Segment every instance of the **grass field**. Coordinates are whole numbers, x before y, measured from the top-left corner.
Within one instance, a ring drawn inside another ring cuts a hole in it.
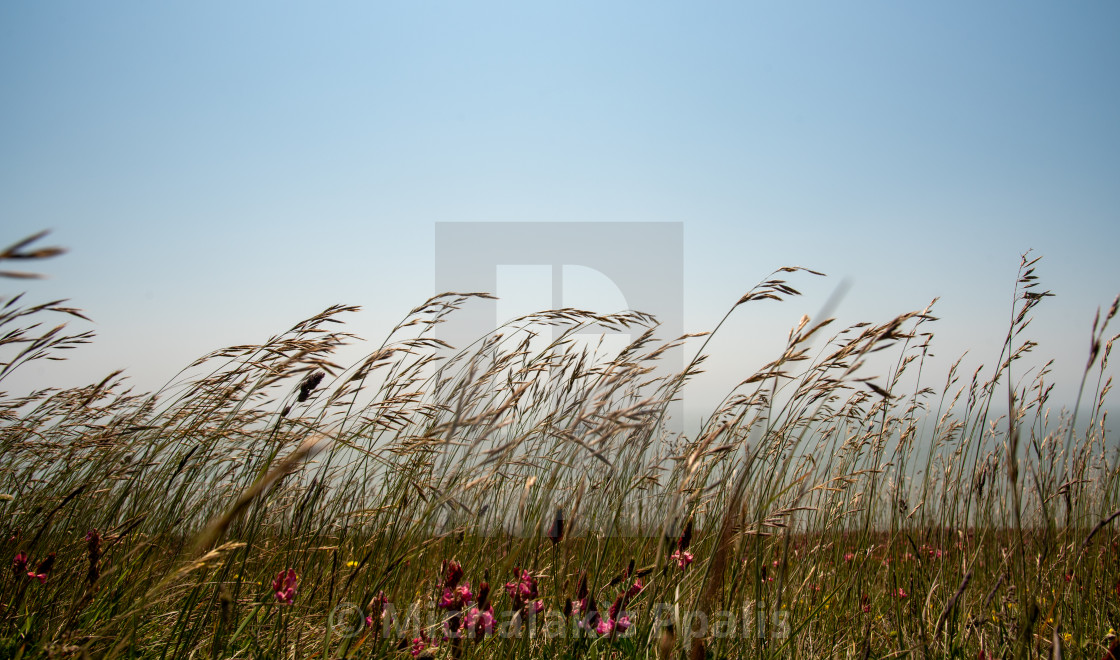
[[[1032,354],[1027,325],[1045,296],[1028,255],[1008,292],[1014,308],[998,364],[931,383],[921,372],[933,338],[933,309],[836,330],[827,319],[802,320],[776,359],[735,387],[699,429],[673,435],[664,412],[704,363],[700,356],[672,375],[653,368],[668,348],[683,342],[686,355],[704,356],[705,335],[661,342],[646,314],[553,310],[526,317],[465,347],[444,346],[432,329],[477,294],[436,296],[411,312],[376,351],[354,365],[334,364],[338,349],[352,339],[340,322],[352,308],[334,306],[260,345],[234,346],[202,357],[155,394],[131,392],[116,373],[89,387],[0,398],[0,536],[8,567],[0,581],[0,657],[190,657],[699,658],[778,657],[1107,657],[1120,625],[1120,545],[1117,446],[1105,422],[1115,302],[1085,326],[1093,338],[1076,409],[1051,406],[1049,372]],[[78,310],[6,295],[0,302],[0,381],[32,361],[70,356],[92,337],[58,325]],[[729,313],[743,313],[759,300],[788,299],[812,272],[793,268],[776,272],[744,295]],[[575,339],[577,330],[627,328],[637,339],[619,353],[597,352]],[[26,240],[0,255],[3,260],[53,257]]]

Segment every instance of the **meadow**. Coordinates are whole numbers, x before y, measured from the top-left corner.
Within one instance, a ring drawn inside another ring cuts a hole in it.
[[[666,412],[704,365],[709,334],[662,340],[648,314],[560,309],[522,317],[462,348],[438,340],[436,327],[481,294],[439,294],[410,312],[377,348],[355,364],[336,364],[338,350],[356,339],[342,322],[353,307],[333,306],[260,344],[233,346],[202,356],[156,393],[130,391],[119,372],[86,387],[0,395],[0,539],[5,559],[0,587],[0,656],[79,658],[742,658],[989,658],[1120,657],[1119,450],[1106,425],[1115,300],[1085,327],[1091,341],[1076,405],[1052,406],[1049,364],[1033,355],[1028,325],[1049,295],[1040,284],[1038,258],[1026,254],[1009,284],[1010,325],[997,362],[932,383],[922,372],[937,326],[931,307],[844,328],[808,316],[790,330],[783,352],[728,393],[699,428],[674,433]],[[70,331],[64,321],[84,314],[63,301],[33,302],[6,292],[0,302],[0,380],[40,359],[78,358],[91,333]],[[820,274],[788,267],[766,277],[729,309],[729,315],[797,296],[799,284]],[[59,254],[31,237],[0,254],[9,291],[29,264]],[[581,331],[627,329],[635,339],[620,351],[606,352],[579,340]],[[658,359],[679,347],[689,356],[682,371],[665,373]]]

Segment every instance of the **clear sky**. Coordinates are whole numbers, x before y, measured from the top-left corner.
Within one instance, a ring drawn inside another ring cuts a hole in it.
[[[830,280],[800,280],[807,295],[800,302],[746,308],[713,345],[713,393],[772,357],[801,313],[814,314],[841,278],[853,284],[837,313],[843,321],[881,320],[939,297],[936,352],[949,358],[970,349],[974,364],[994,362],[1006,327],[1018,255],[1031,247],[1044,257],[1038,272],[1058,297],[1045,301],[1031,330],[1066,385],[1081,373],[1093,313],[1120,290],[1120,4],[1113,2],[727,2],[422,2],[6,2],[0,7],[0,209],[5,245],[46,227],[71,254],[39,266],[51,279],[3,284],[8,291],[27,289],[34,300],[66,296],[92,316],[99,339],[63,363],[31,368],[7,386],[78,385],[125,366],[139,387],[155,387],[194,357],[220,346],[262,340],[336,301],[363,306],[351,330],[377,339],[403,314],[433,293],[434,224],[458,221],[663,221],[684,223],[685,329],[708,330],[744,290],[778,266],[797,263],[827,272]]]

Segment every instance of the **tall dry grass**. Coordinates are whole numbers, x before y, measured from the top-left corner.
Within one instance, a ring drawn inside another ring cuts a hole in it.
[[[333,306],[260,344],[229,347],[201,357],[154,394],[130,391],[118,371],[93,386],[0,397],[0,481],[3,551],[14,563],[2,579],[3,656],[64,657],[486,657],[838,657],[1040,657],[1047,654],[1102,655],[1112,645],[1120,600],[1116,447],[1105,424],[1115,303],[1095,321],[1078,405],[1070,412],[1052,411],[1048,365],[1021,370],[1033,346],[1026,326],[1048,293],[1039,290],[1035,259],[1024,256],[1014,289],[1014,310],[998,366],[928,384],[923,369],[933,341],[933,307],[832,332],[832,319],[801,320],[778,357],[734,387],[695,432],[675,436],[665,423],[666,410],[703,366],[707,337],[659,338],[655,319],[637,312],[605,315],[574,309],[550,310],[518,319],[464,347],[448,347],[432,330],[479,294],[440,294],[410,312],[371,354],[347,367],[334,362],[339,348],[356,340],[341,323],[353,307]],[[3,300],[0,376],[90,340],[90,334],[37,324],[51,315],[82,316],[63,301],[31,306],[18,297]],[[498,628],[447,640],[449,630],[474,622],[469,612],[438,608],[452,559],[461,563],[476,600],[486,581]],[[789,267],[767,277],[729,310],[799,295],[790,280],[817,274]],[[581,331],[626,329],[637,339],[610,354],[577,341]],[[654,369],[665,352],[680,345],[696,354],[680,374]],[[5,251],[0,258],[46,258],[57,250],[27,251],[34,237]],[[515,600],[502,583],[518,586],[522,570],[532,597]],[[293,568],[299,587],[288,599],[281,580]],[[587,623],[613,622],[599,633],[575,625],[581,614]]]

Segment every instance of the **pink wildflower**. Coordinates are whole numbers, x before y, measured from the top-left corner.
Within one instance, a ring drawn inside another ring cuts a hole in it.
[[[600,635],[605,635],[610,633],[613,629],[613,622],[608,619],[600,619],[597,626],[595,628],[596,633]]]
[[[410,652],[414,658],[418,657],[426,648],[430,648],[434,646],[427,636],[423,629],[421,629],[418,637],[413,638]]]
[[[602,621],[593,596],[588,594],[577,603],[573,603],[573,613],[578,617],[577,624],[581,629],[590,630],[598,628]]]
[[[543,612],[544,604],[542,600],[535,600],[539,595],[537,579],[526,570],[514,569],[515,581],[505,583],[504,587],[512,601],[514,609],[522,612],[522,616],[527,616],[531,607],[533,613]]]
[[[389,603],[388,599],[382,590],[370,601],[369,607],[371,614],[365,620],[367,627],[374,627],[375,623],[382,621],[385,615],[387,607]]]
[[[472,607],[466,615],[465,622],[468,631],[474,631],[478,640],[487,634],[493,634],[495,619],[492,605],[487,605],[482,611],[477,607]]]
[[[693,555],[687,551],[691,541],[692,533],[692,521],[690,517],[685,528],[679,538],[677,539],[676,548],[670,557],[670,561],[676,561],[681,570],[685,569],[693,560]]]
[[[585,571],[581,571],[580,579],[578,583],[576,599],[573,603],[570,599],[565,606],[565,616],[573,614],[579,619],[583,613],[587,612],[587,607],[589,603],[593,606],[593,599],[591,598],[587,582],[587,576]]]
[[[288,570],[279,572],[272,582],[272,589],[278,602],[282,604],[290,605],[294,603],[294,599],[298,591],[298,575],[294,569],[289,568]]]
[[[629,597],[628,592],[620,594],[612,604],[608,610],[608,617],[606,621],[600,621],[599,625],[596,627],[596,631],[601,635],[616,631],[623,632],[630,627],[631,623],[630,619],[625,611],[626,603]]]
[[[521,602],[532,600],[538,596],[538,581],[526,570],[522,570],[518,577],[515,569],[516,581],[505,583],[504,587],[516,606]]]
[[[27,572],[28,578],[37,579],[41,584],[45,584],[48,576],[53,567],[55,559],[55,553],[51,552],[44,560],[40,562],[38,566],[35,570]]]
[[[444,585],[445,589],[453,589],[458,585],[464,574],[461,564],[453,560],[444,563]]]
[[[13,560],[12,565],[14,573],[18,575],[25,573],[29,562],[28,556],[25,553],[21,552],[16,554]]]
[[[464,582],[451,589],[446,587],[438,604],[438,607],[449,610],[459,611],[474,600],[474,596],[470,589],[470,582]]]

